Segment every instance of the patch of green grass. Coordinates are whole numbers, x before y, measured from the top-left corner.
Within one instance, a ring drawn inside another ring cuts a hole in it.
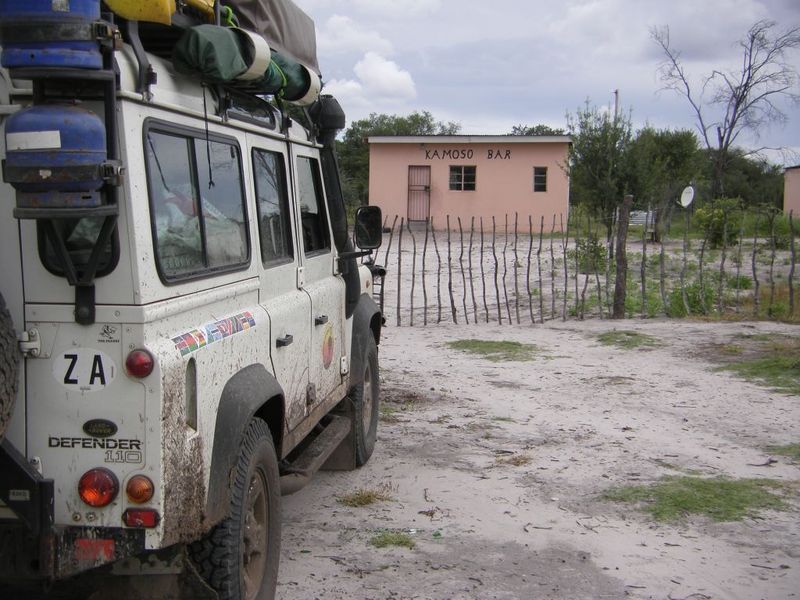
[[[493,362],[524,361],[529,361],[534,360],[535,356],[539,349],[535,345],[509,341],[495,341],[470,339],[448,342],[447,346],[452,349],[479,355]]]
[[[735,363],[722,368],[732,371],[745,379],[763,384],[779,392],[800,396],[800,356],[783,356],[777,355]]]
[[[398,423],[402,421],[399,416],[399,411],[396,407],[391,406],[387,403],[381,403],[379,410],[379,417],[382,422],[389,424]]]
[[[769,446],[766,448],[767,452],[788,457],[793,461],[800,462],[800,442],[795,444],[792,444],[780,446]]]
[[[684,476],[682,477],[666,477],[654,484],[642,486],[628,486],[606,492],[603,496],[607,500],[632,503],[643,503],[643,509],[659,521],[675,521],[691,514],[704,515],[716,521],[737,521],[764,509],[783,510],[787,508],[786,503],[773,491],[786,487],[781,482],[767,479],[743,479],[735,480],[721,477],[710,479]]]
[[[367,489],[361,488],[351,493],[336,497],[337,501],[345,506],[354,507],[361,507],[366,506],[383,501],[389,501],[393,499],[389,492],[389,488],[384,487],[376,489]]]
[[[378,548],[384,548],[392,546],[403,547],[410,549],[415,548],[415,542],[407,533],[385,530],[379,532],[369,540],[370,545],[372,545]]]
[[[651,336],[632,331],[622,330],[615,330],[603,333],[597,336],[598,341],[605,345],[612,345],[622,349],[633,349],[641,347],[653,347],[659,345],[657,339]]]
[[[725,365],[721,369],[732,371],[744,379],[765,385],[779,392],[796,395],[800,395],[800,337],[779,335],[750,336],[749,340],[757,344],[741,359]]]

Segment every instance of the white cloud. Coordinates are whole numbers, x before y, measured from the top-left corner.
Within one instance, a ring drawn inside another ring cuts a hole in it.
[[[362,12],[397,18],[413,18],[436,12],[441,8],[441,0],[350,0],[349,4],[351,4]]]
[[[368,52],[361,61],[356,64],[354,71],[364,85],[366,90],[381,98],[395,98],[403,100],[413,99],[416,95],[416,88],[411,74],[407,71],[400,68],[395,62],[388,60],[374,52]]]
[[[329,18],[318,32],[318,42],[319,54],[324,57],[333,54],[352,52],[357,52],[361,54],[372,51],[385,55],[393,54],[393,44],[376,31],[364,28],[347,16],[334,15]]]
[[[355,66],[353,71],[357,79],[335,79],[325,83],[325,91],[337,97],[351,120],[360,118],[371,112],[384,112],[388,110],[407,110],[409,101],[415,99],[417,94],[414,80],[409,72],[401,68],[394,62],[385,58],[374,52],[368,52]]]

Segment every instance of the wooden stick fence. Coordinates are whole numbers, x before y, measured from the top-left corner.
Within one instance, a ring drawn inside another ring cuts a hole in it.
[[[513,225],[506,214],[499,229],[496,217],[492,217],[491,236],[487,236],[483,217],[470,219],[468,232],[460,216],[453,223],[448,215],[445,224],[446,256],[442,255],[433,221],[413,223],[395,215],[388,230],[383,259],[389,269],[385,288],[394,292],[395,305],[386,307],[398,326],[426,326],[444,321],[443,312],[449,307],[449,321],[455,324],[489,323],[527,325],[558,319],[596,317],[603,319],[612,316],[611,293],[617,279],[610,262],[614,254],[598,240],[601,225],[587,217],[585,228],[577,215],[553,215],[548,229],[544,215],[535,224],[532,216],[528,216],[527,228],[520,227],[519,214],[513,214]],[[746,311],[753,317],[800,320],[800,309],[796,300],[797,246],[796,226],[793,213],[788,214],[788,242],[777,233],[776,214],[757,215],[753,235],[745,240],[743,218],[734,226],[734,216],[724,216],[721,245],[712,250],[711,232],[706,228],[695,252],[689,240],[690,215],[687,211],[683,236],[671,241],[646,218],[638,249],[633,237],[625,250],[627,261],[625,272],[638,274],[628,278],[625,317],[675,316]],[[743,275],[743,260],[749,251],[749,275]],[[739,242],[732,243],[729,233],[735,226]],[[729,276],[728,259],[735,264],[735,275]],[[652,243],[658,248],[651,251],[649,233],[656,231]],[[619,243],[615,232],[606,243]],[[446,282],[441,273],[446,259]],[[447,299],[443,302],[443,286],[447,287]]]

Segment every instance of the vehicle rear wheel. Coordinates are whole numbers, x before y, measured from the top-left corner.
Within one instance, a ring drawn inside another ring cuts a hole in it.
[[[10,314],[6,307],[4,299],[0,293],[0,441],[4,438],[6,429],[11,418],[17,390],[17,378],[20,353]]]
[[[377,431],[379,416],[380,394],[379,369],[377,346],[373,337],[369,336],[368,342],[364,351],[363,366],[364,372],[360,383],[355,385],[349,394],[353,404],[353,423],[356,459],[356,465],[360,467],[367,463],[373,452],[377,437]]]
[[[280,488],[277,457],[269,428],[262,419],[253,419],[245,432],[240,449],[231,496],[229,517],[217,526],[202,540],[192,545],[190,552],[199,572],[218,593],[221,600],[270,600],[274,598],[278,572],[280,539]]]

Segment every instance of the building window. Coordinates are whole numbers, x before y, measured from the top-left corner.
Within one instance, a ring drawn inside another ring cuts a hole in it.
[[[455,191],[475,191],[476,187],[476,166],[450,166],[449,189]]]
[[[547,192],[547,167],[533,167],[533,192]]]

